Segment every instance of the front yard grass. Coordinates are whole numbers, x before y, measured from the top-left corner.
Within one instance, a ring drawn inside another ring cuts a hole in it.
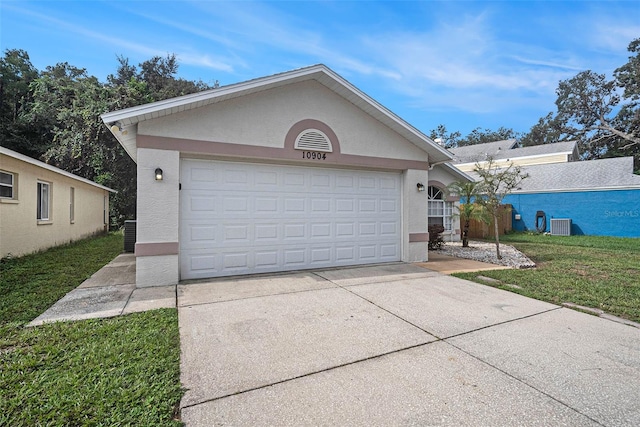
[[[521,234],[511,234],[501,237],[501,242],[514,246],[534,261],[538,265],[536,269],[483,271],[481,275],[499,280],[496,284],[478,279],[479,273],[459,273],[454,276],[485,284],[498,287],[530,297],[558,304],[568,302],[593,308],[597,308],[614,315],[640,323],[640,239],[591,236],[556,236]],[[517,285],[523,289],[515,289],[509,284]]]
[[[30,321],[120,253],[123,245],[122,232],[106,235],[32,255],[0,262],[0,388],[0,425],[15,426],[90,426],[136,425],[173,426],[182,425],[175,418],[175,411],[182,395],[179,379],[179,358],[180,354],[177,309],[164,309],[111,318],[49,324],[31,328],[24,326]]]

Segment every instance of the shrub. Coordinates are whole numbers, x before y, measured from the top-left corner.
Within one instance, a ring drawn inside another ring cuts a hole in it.
[[[442,235],[445,229],[442,225],[429,225],[428,230],[429,234],[429,238],[428,249],[431,250],[437,250],[441,248],[445,243]]]

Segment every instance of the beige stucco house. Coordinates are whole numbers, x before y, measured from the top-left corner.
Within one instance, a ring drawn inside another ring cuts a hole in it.
[[[109,194],[113,190],[3,147],[0,147],[0,257],[19,256],[76,240],[108,230]]]
[[[181,280],[243,274],[389,262],[427,260],[428,230],[427,189],[434,166],[451,161],[453,155],[322,64],[106,114],[101,118],[137,164],[137,241],[135,247],[138,287],[176,283]]]

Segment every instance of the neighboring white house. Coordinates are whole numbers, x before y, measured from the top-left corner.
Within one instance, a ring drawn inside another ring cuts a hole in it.
[[[0,147],[0,258],[10,256],[18,256],[66,243],[108,230],[109,194],[113,190],[3,147]]]
[[[521,166],[557,163],[566,163],[580,160],[576,141],[569,141],[525,147],[517,147],[516,139],[510,139],[488,143],[458,147],[450,149],[454,156],[454,164],[457,169],[466,172],[472,172],[478,164],[483,166],[490,157],[496,166],[507,166],[512,163]]]
[[[105,114],[101,118],[137,164],[137,285],[141,287],[175,283],[180,280],[242,274],[400,261],[427,261],[428,190],[434,166],[453,160],[450,153],[322,64],[193,94]]]

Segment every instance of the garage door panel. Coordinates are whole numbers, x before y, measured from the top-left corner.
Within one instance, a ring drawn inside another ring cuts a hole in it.
[[[378,213],[377,208],[377,204],[375,199],[359,199],[358,202],[358,213],[361,214],[373,214]]]
[[[220,255],[211,254],[208,251],[203,253],[192,252],[189,257],[182,257],[180,264],[181,271],[190,271],[190,278],[195,278],[214,277],[219,275],[218,259]]]
[[[325,173],[315,172],[311,174],[311,190],[314,191],[329,192],[331,189],[333,180],[332,179],[332,175],[329,173]]]
[[[296,215],[305,212],[305,201],[306,201],[304,197],[286,197],[284,200],[284,215]]]
[[[353,239],[355,236],[356,225],[355,221],[349,221],[345,222],[336,222],[335,226],[336,228],[336,239]]]
[[[274,214],[279,212],[279,202],[278,197],[255,196],[255,201],[254,210],[256,214]]]
[[[277,269],[281,263],[279,260],[281,258],[280,251],[276,249],[268,249],[264,250],[255,250],[255,267],[257,270],[264,269]]]
[[[399,206],[396,200],[394,199],[382,199],[379,201],[380,207],[380,213],[385,214],[390,214],[394,215],[399,213]]]
[[[380,258],[379,252],[377,247],[378,246],[374,244],[368,245],[363,245],[358,245],[358,252],[359,256],[358,259],[363,262],[377,262]]]
[[[262,223],[254,225],[255,229],[255,242],[258,244],[264,243],[267,244],[272,244],[278,242],[280,238],[282,226],[281,224],[273,223]]]
[[[399,252],[399,246],[395,244],[383,244],[381,245],[380,246],[380,257],[384,260],[395,260],[400,255]]]
[[[394,222],[380,222],[380,235],[383,236],[396,236],[398,233],[398,226],[397,222],[393,221]]]
[[[268,272],[392,261],[400,260],[400,174],[311,168],[182,159],[181,176],[180,262],[182,279],[203,278],[257,272]]]
[[[283,191],[301,191],[305,189],[306,179],[304,172],[285,172],[283,175]]]

